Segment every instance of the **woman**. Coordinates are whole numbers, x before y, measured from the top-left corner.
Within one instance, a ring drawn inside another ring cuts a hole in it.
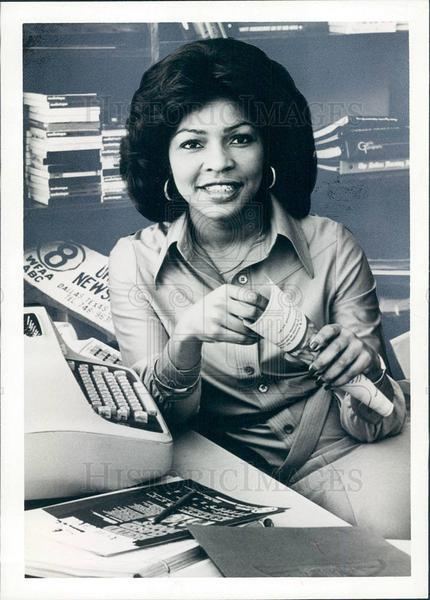
[[[110,256],[111,307],[117,336],[124,362],[137,371],[172,427],[196,417],[201,431],[352,523],[371,524],[390,537],[406,537],[408,512],[405,499],[398,498],[399,485],[389,499],[383,486],[405,478],[401,470],[394,479],[389,460],[378,463],[384,449],[375,445],[369,458],[366,444],[401,432],[406,413],[403,392],[383,369],[380,315],[374,281],[362,250],[346,228],[326,218],[309,215],[310,197],[316,178],[316,163],[309,108],[286,70],[255,47],[232,39],[213,39],[189,43],[147,70],[133,98],[127,134],[122,146],[121,170],[138,210],[156,224],[118,241]],[[318,332],[312,344],[319,352],[309,368],[250,330],[244,322],[256,320],[266,308],[270,285],[277,285],[316,325]],[[358,373],[364,373],[394,404],[392,415],[383,418],[338,389]]]

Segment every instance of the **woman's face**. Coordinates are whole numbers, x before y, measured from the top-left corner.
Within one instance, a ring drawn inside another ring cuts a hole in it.
[[[170,142],[169,151],[169,160],[175,184],[179,192],[189,205],[191,217],[200,214],[211,218],[222,219],[228,218],[239,213],[244,206],[255,197],[261,183],[263,166],[263,145],[259,132],[244,116],[240,109],[234,102],[227,100],[216,100],[191,113],[182,120]]]

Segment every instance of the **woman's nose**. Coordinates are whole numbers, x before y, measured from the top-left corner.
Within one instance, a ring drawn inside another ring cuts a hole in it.
[[[234,161],[227,147],[220,143],[213,143],[215,144],[210,144],[207,148],[204,165],[207,170],[216,171],[223,171],[232,168],[234,165]]]

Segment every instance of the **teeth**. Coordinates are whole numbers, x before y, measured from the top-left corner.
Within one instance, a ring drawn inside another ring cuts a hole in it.
[[[225,184],[218,184],[216,185],[210,185],[205,188],[209,191],[218,192],[222,192],[229,193],[234,191],[235,187],[231,185]]]

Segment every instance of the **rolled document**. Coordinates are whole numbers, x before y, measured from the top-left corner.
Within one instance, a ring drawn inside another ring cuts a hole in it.
[[[287,295],[274,284],[271,288],[269,301],[263,314],[254,322],[245,321],[246,326],[266,339],[279,346],[281,350],[299,359],[306,364],[310,364],[316,357],[317,353],[311,350],[309,344],[317,331],[315,326],[302,311],[292,304]],[[359,374],[346,384],[338,387],[343,391],[350,394],[355,398],[379,414],[385,417],[390,415],[393,410],[393,404],[365,375]]]

